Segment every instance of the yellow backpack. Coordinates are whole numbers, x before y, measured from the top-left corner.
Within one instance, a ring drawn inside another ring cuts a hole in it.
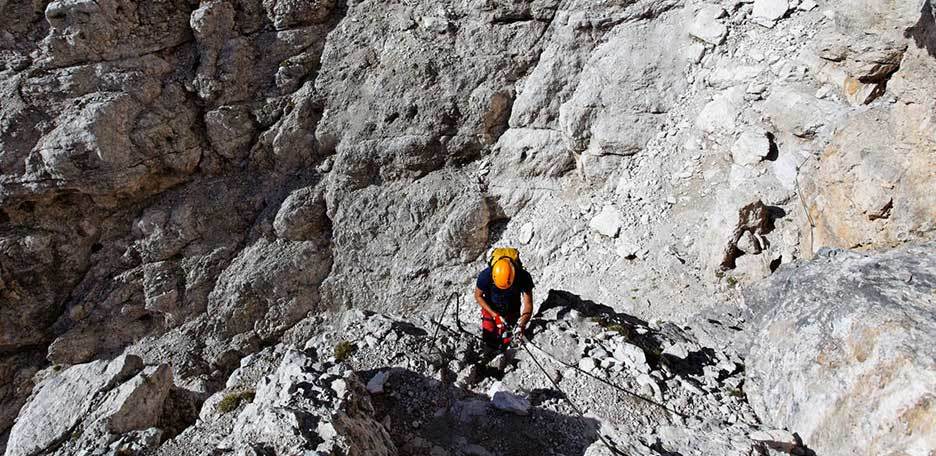
[[[511,247],[499,247],[493,249],[489,263],[492,267],[497,260],[505,257],[509,258],[515,266],[522,267],[519,255],[518,249]]]

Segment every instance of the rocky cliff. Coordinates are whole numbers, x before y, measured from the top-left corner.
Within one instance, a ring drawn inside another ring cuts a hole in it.
[[[517,244],[536,281],[538,310],[551,290],[576,295],[647,321],[671,321],[692,327],[718,353],[751,330],[738,290],[759,288],[779,266],[813,256],[824,247],[872,250],[926,242],[936,232],[936,139],[932,127],[936,104],[936,27],[932,0],[725,0],[524,1],[180,0],[0,0],[0,435],[13,431],[7,451],[75,451],[124,419],[111,412],[134,402],[137,377],[100,377],[80,395],[73,384],[119,360],[140,359],[133,376],[166,380],[159,389],[179,414],[152,413],[135,428],[163,430],[140,437],[161,444],[191,426],[203,401],[223,390],[244,361],[282,343],[301,326],[329,324],[316,317],[351,308],[421,319],[438,313],[453,291],[466,295],[490,245]],[[38,397],[67,391],[83,400],[41,438],[23,433]],[[306,400],[259,403],[253,416],[276,416],[282,408],[322,417],[331,416]],[[768,414],[754,402],[762,421],[813,432],[797,418]],[[306,375],[327,369],[296,361]]]

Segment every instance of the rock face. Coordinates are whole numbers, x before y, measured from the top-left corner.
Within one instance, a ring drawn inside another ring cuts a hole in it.
[[[21,411],[11,431],[5,454],[9,456],[25,456],[39,454],[72,454],[82,448],[109,447],[114,450],[125,449],[133,447],[154,449],[159,443],[165,407],[173,384],[171,370],[167,364],[144,368],[141,358],[126,354],[109,362],[103,360],[71,367],[51,376],[37,385],[28,403]],[[156,436],[155,441],[146,437],[154,432]]]
[[[802,185],[812,227],[810,236],[804,238],[814,251],[824,245],[846,248],[892,246],[905,241],[931,237],[934,229],[934,194],[921,190],[936,185],[933,150],[936,140],[924,125],[930,120],[934,101],[919,90],[934,81],[931,70],[935,68],[932,1],[903,3],[899,8],[883,8],[883,2],[862,2],[860,6],[868,11],[879,11],[881,15],[873,20],[852,8],[835,8],[835,26],[827,28],[819,36],[814,49],[803,57],[819,80],[838,87],[849,102],[855,105],[871,104],[869,109],[855,110],[820,154],[816,166],[807,167]],[[874,100],[884,95],[886,89],[893,97],[892,102],[873,104]]]
[[[754,318],[751,349],[746,364],[748,398],[768,424],[797,430],[819,455],[927,454],[936,444],[936,403],[932,392],[936,391],[936,283],[936,245],[931,243],[905,247],[882,253],[861,254],[839,250],[823,250],[812,262],[783,268],[772,278],[747,294],[746,301]]]
[[[782,264],[812,255],[824,246],[871,249],[933,238],[935,227],[932,118],[936,108],[936,43],[932,0],[858,0],[846,2],[655,0],[612,2],[541,0],[519,2],[330,0],[0,0],[0,437],[31,407],[28,397],[55,364],[63,371],[133,353],[151,370],[169,364],[174,385],[165,400],[184,417],[160,417],[158,426],[124,432],[112,444],[130,451],[150,447],[186,428],[193,405],[279,364],[268,351],[325,311],[352,308],[420,316],[439,312],[453,294],[469,290],[493,246],[518,245],[539,289],[574,293],[645,320],[688,321],[703,310],[735,308],[738,287],[750,286]],[[575,359],[601,373],[616,363],[598,352]],[[644,371],[638,386],[655,395],[666,393]],[[143,401],[125,390],[122,405]],[[754,200],[764,209],[740,214]],[[667,443],[689,438],[674,430]],[[162,379],[165,369],[145,374]]]

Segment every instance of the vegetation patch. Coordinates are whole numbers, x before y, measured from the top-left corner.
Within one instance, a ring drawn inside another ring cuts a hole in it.
[[[729,288],[734,288],[736,287],[738,283],[737,279],[733,276],[728,275],[726,279],[727,284]]]
[[[226,395],[217,405],[217,410],[223,413],[227,413],[237,409],[242,403],[247,403],[252,402],[255,396],[255,390],[244,390],[246,391],[233,392]]]
[[[746,399],[746,395],[742,389],[740,388],[732,388],[728,389],[728,395],[742,400]]]
[[[334,356],[337,362],[342,362],[349,358],[356,350],[356,346],[352,342],[346,341],[342,341],[335,345],[334,352]]]
[[[625,339],[630,340],[631,333],[630,329],[626,326],[610,320],[606,318],[602,317],[596,317],[592,319],[596,323],[601,327],[606,330],[615,332],[625,337]]]

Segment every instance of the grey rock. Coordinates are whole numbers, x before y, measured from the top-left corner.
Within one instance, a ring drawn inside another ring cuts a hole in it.
[[[109,362],[102,360],[70,367],[36,385],[35,390],[27,403],[20,412],[16,422],[11,429],[6,452],[6,456],[32,455],[46,450],[63,440],[72,429],[88,415],[104,393],[135,374],[143,367],[141,358],[130,355],[123,355]]]
[[[812,449],[829,455],[870,454],[891,451],[911,452],[924,447],[934,438],[932,431],[914,418],[928,416],[927,392],[935,387],[933,344],[928,342],[936,332],[932,291],[936,283],[936,251],[932,244],[920,244],[872,254],[828,249],[812,261],[783,268],[762,286],[749,290],[746,296],[755,330],[751,337],[750,353],[747,358],[747,394],[759,415],[773,426],[795,429]],[[908,433],[877,424],[899,420],[916,431]],[[840,433],[837,429],[861,429],[859,433]]]
[[[324,241],[330,237],[331,224],[327,217],[323,194],[317,188],[305,187],[291,193],[282,204],[273,222],[273,227],[277,236],[294,241]]]
[[[495,382],[488,391],[488,394],[491,398],[491,404],[494,408],[519,415],[528,415],[530,406],[527,400],[518,396],[510,391],[500,382]]]
[[[733,297],[710,273],[725,257],[726,244],[737,248],[737,277],[769,275],[771,262],[813,255],[822,245],[880,247],[933,237],[932,89],[936,84],[928,11],[917,2],[869,1],[823,3],[823,12],[794,13],[782,21],[755,17],[771,2],[727,1],[713,7],[668,0],[592,3],[549,0],[510,3],[244,0],[70,1],[0,2],[0,303],[0,436],[27,401],[39,368],[90,362],[129,350],[153,365],[171,364],[174,382],[215,403],[224,391],[245,391],[279,364],[287,345],[332,350],[319,332],[334,324],[329,309],[349,307],[384,312],[438,311],[450,293],[469,285],[491,243],[527,239],[522,223],[537,227],[523,255],[541,290],[567,290],[646,319],[687,317]],[[78,436],[89,444],[114,438],[100,450],[133,452],[165,437],[162,454],[207,454],[230,432],[236,413],[206,415],[205,423],[178,429]],[[778,160],[755,167],[727,166],[723,161],[742,126],[765,123],[775,136]],[[611,202],[623,215],[615,242],[592,242],[581,214],[592,214],[591,201]],[[759,199],[784,215],[772,233],[734,232],[736,209]],[[394,359],[372,353],[413,339],[410,334],[355,328],[364,335],[354,362]],[[722,446],[673,437],[660,444],[669,452],[723,455],[740,443],[712,430]],[[576,362],[581,319],[567,317],[553,348],[567,362]],[[697,18],[709,36],[718,46],[685,36]],[[606,409],[600,426],[635,422]],[[723,413],[744,422],[751,411],[735,409]],[[418,371],[420,360],[404,356],[399,364]],[[779,18],[810,3],[791,1]],[[706,392],[698,402],[722,413]],[[267,346],[279,350],[241,363]],[[266,449],[246,444],[239,451],[261,454]],[[731,43],[723,43],[720,25],[731,30]],[[74,442],[62,445],[60,453],[78,452]],[[817,83],[832,89],[816,98]],[[461,448],[432,442],[423,448]],[[582,454],[587,444],[561,452]],[[637,442],[633,454],[651,451]],[[325,434],[341,428],[325,422]]]
[[[389,371],[381,371],[377,373],[367,382],[366,387],[367,391],[372,394],[379,394],[384,392],[384,386],[389,376]]]
[[[141,372],[111,392],[94,414],[95,419],[103,422],[107,431],[116,434],[121,434],[136,430],[142,430],[157,426],[163,413],[163,407],[172,385],[172,371],[168,365],[163,364],[159,366],[145,369]]]
[[[395,455],[397,451],[385,429],[374,418],[366,387],[352,374],[339,378],[321,373],[314,368],[314,359],[301,352],[290,350],[284,356],[282,361],[275,371],[258,382],[254,400],[240,411],[229,436],[219,444],[219,448],[238,451],[260,444],[268,446],[278,452],[303,450],[331,452],[338,451],[362,454]],[[317,423],[317,435],[302,431],[302,422]]]
[[[303,317],[318,304],[317,287],[329,272],[330,254],[322,249],[316,242],[308,241],[262,240],[244,250],[221,274],[208,302],[208,310],[213,325],[221,329],[220,334],[231,335],[252,331],[263,337],[280,332]]]
[[[650,368],[647,363],[646,356],[642,348],[636,346],[628,343],[624,343],[617,346],[613,353],[614,358],[619,361],[626,364],[629,368],[642,373],[650,373]]]

